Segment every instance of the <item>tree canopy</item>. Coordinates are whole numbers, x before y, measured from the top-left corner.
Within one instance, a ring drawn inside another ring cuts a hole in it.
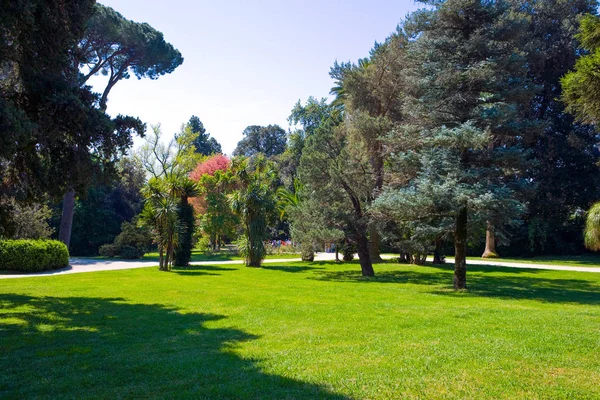
[[[253,125],[247,127],[243,132],[243,139],[239,141],[233,155],[240,156],[251,157],[260,153],[268,157],[271,157],[282,153],[286,150],[287,136],[285,130],[277,125],[259,126]]]
[[[194,142],[195,150],[196,152],[205,156],[208,156],[219,153],[222,153],[222,149],[220,144],[207,132],[203,124],[200,119],[196,116],[192,116],[189,121],[187,125],[193,133],[198,134]]]

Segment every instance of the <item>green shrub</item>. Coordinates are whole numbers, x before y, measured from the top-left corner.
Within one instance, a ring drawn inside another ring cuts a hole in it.
[[[205,252],[210,250],[210,238],[206,235],[200,237],[197,241],[196,245],[196,249]]]
[[[125,245],[120,248],[119,256],[124,259],[139,259],[143,257],[145,253],[145,251],[146,250],[127,245]]]
[[[119,252],[119,246],[112,244],[105,244],[107,245],[102,245],[99,249],[99,253],[101,256],[108,257],[112,257],[110,258],[117,256]]]
[[[66,245],[61,242],[52,240],[6,240],[0,242],[0,270],[10,270],[28,272],[35,272],[56,269],[68,266],[69,262],[69,254]]]
[[[354,258],[355,248],[349,244],[345,244],[341,250],[343,255],[343,260],[347,262],[352,261]]]
[[[99,254],[106,257],[117,257],[125,259],[139,259],[143,257],[146,252],[148,252],[152,244],[152,241],[150,233],[147,228],[137,226],[135,218],[132,222],[124,222],[122,225],[122,231],[116,238],[113,244],[107,244],[100,247]]]

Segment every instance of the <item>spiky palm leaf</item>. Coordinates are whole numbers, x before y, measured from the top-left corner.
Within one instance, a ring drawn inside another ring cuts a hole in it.
[[[595,251],[600,251],[600,201],[592,206],[587,215],[586,225],[584,234],[585,236],[585,244],[588,249]]]
[[[259,267],[266,254],[264,242],[268,237],[268,220],[270,215],[275,209],[274,183],[277,177],[271,161],[259,156],[249,162],[245,160],[234,160],[233,167],[240,188],[230,196],[230,204],[233,211],[240,216],[244,226],[244,239],[240,241],[240,251],[245,257],[247,266]]]

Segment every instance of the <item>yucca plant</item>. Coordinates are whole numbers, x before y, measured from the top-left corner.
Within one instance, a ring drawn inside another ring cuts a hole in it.
[[[230,196],[230,203],[233,211],[238,214],[243,224],[244,236],[239,243],[240,254],[245,258],[246,265],[250,267],[260,267],[262,262],[266,255],[264,241],[268,239],[268,222],[276,207],[275,191],[274,189],[276,177],[272,162],[261,156],[257,156],[250,164],[247,159],[240,159],[234,160],[233,167],[240,188]]]
[[[159,250],[159,266],[160,270],[167,271],[171,270],[173,262],[174,251],[178,246],[182,228],[182,225],[179,218],[179,208],[178,199],[174,196],[175,192],[170,182],[164,178],[158,179],[154,178],[150,180],[143,192],[146,198],[146,202],[140,216],[140,223],[151,228],[157,245]]]
[[[585,244],[588,249],[595,251],[600,251],[600,202],[595,203],[587,213],[586,224],[584,234]]]

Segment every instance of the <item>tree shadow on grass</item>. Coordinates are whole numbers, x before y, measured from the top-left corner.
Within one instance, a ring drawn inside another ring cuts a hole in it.
[[[186,276],[203,276],[201,275],[215,276],[222,275],[216,272],[234,271],[239,268],[230,268],[217,266],[205,265],[191,265],[187,267],[175,267],[171,272]]]
[[[507,267],[483,266],[468,266],[467,279],[468,290],[464,292],[456,292],[452,290],[453,270],[453,264],[447,264],[440,266],[416,267],[412,266],[396,270],[376,271],[376,277],[362,277],[360,270],[352,271],[318,271],[311,279],[330,281],[374,283],[427,285],[432,287],[430,294],[491,297],[507,299],[523,299],[554,303],[600,304],[600,285],[599,281],[580,279],[557,279],[540,276],[531,276],[545,272],[541,270],[521,270]]]
[[[279,271],[291,273],[296,273],[310,271],[321,270],[325,269],[323,267],[307,266],[289,266],[267,265],[263,264],[262,269]]]
[[[192,313],[181,313],[178,309],[157,305],[127,303],[122,299],[32,297],[20,295],[1,295],[0,303],[0,398],[177,398],[242,399],[270,398],[309,399],[345,399],[321,387],[285,377],[263,373],[257,364],[260,360],[242,359],[233,350],[245,341],[257,339],[254,335],[233,328],[210,328],[205,325],[226,318],[219,315]]]

